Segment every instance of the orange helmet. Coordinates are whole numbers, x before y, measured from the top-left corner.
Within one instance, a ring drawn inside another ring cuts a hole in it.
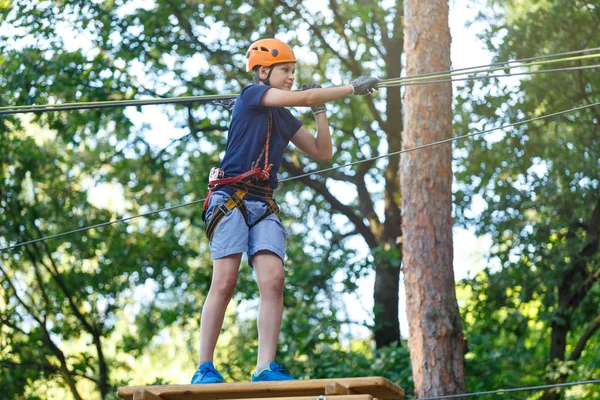
[[[289,62],[296,62],[296,58],[292,49],[285,43],[277,39],[262,39],[253,43],[249,48],[247,54],[247,71],[251,71],[256,65],[265,66],[271,66],[275,64]]]

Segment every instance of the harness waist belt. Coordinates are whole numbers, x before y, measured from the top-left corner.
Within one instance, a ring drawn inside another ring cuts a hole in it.
[[[248,194],[269,199],[273,197],[274,190],[269,187],[260,186],[244,181],[239,181],[226,186],[238,190],[242,190],[248,193]]]
[[[207,222],[206,231],[207,238],[211,241],[215,231],[222,219],[233,212],[236,208],[239,209],[243,216],[249,229],[250,229],[270,215],[274,214],[278,215],[279,209],[272,197],[273,193],[273,188],[259,186],[245,181],[239,181],[225,186],[236,190],[226,202],[219,205]],[[248,217],[246,207],[244,201],[245,196],[249,194],[255,196],[264,198],[268,204],[265,214],[252,224],[248,224]],[[208,205],[208,197],[206,203]],[[209,197],[212,192],[211,190]]]

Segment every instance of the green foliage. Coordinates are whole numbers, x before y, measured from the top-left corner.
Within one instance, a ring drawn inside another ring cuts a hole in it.
[[[384,376],[404,389],[406,393],[412,393],[414,389],[412,382],[412,374],[408,349],[405,344],[388,346],[380,349],[371,349],[369,343],[361,342],[353,342],[349,345],[354,357],[348,358],[348,350],[325,347],[321,349],[311,372],[310,378],[326,378],[334,376],[356,377],[365,376]]]
[[[505,387],[596,378],[600,367],[596,333],[584,345],[581,354],[574,350],[598,314],[600,289],[597,278],[600,267],[598,224],[600,205],[600,130],[598,109],[589,109],[513,128],[485,139],[477,138],[461,142],[456,176],[461,188],[455,193],[457,216],[461,224],[475,226],[479,234],[489,234],[493,240],[490,267],[464,285],[470,292],[463,312],[470,350],[466,365],[482,379],[471,382],[470,388]],[[497,60],[517,59],[592,47],[600,41],[596,26],[600,16],[600,9],[592,3],[583,1],[489,1],[490,6],[479,18],[492,26],[483,37]],[[516,85],[507,85],[498,80],[467,84],[458,100],[456,125],[457,135],[475,129],[484,129],[600,101],[592,89],[600,83],[596,72],[580,71],[538,75],[524,78]],[[591,386],[584,388],[585,398],[599,398],[598,389]],[[473,214],[473,200],[483,200],[486,204],[480,214]],[[564,67],[582,65],[585,61],[563,62]],[[572,395],[565,391],[566,398],[582,398]],[[499,261],[499,267],[492,267],[492,260]]]
[[[242,71],[246,47],[260,36],[280,36],[296,47],[309,46],[313,55],[298,65],[298,85],[311,81],[339,84],[361,74],[400,75],[401,34],[400,27],[401,2],[389,8],[383,2],[366,7],[356,2],[335,2],[321,12],[305,4],[229,1],[198,2],[178,1],[31,2],[18,0],[0,3],[0,106],[115,100],[238,92],[249,81]],[[18,248],[1,254],[0,309],[1,320],[0,387],[20,399],[43,398],[49,387],[73,398],[113,398],[116,386],[129,383],[186,382],[194,369],[199,313],[210,283],[211,264],[201,222],[200,204]],[[229,111],[217,105],[179,105],[143,108],[146,113],[165,116],[181,133],[161,132],[161,141],[138,107],[0,117],[0,245],[4,246],[204,198],[207,170],[219,163],[224,147]],[[394,160],[388,168],[395,173],[385,175],[386,161],[365,164],[320,177],[285,183],[280,191],[284,222],[291,228],[286,306],[281,356],[299,376],[312,376],[312,365],[330,356],[332,349],[340,360],[357,359],[356,364],[366,366],[367,351],[342,348],[342,326],[351,322],[339,295],[357,289],[357,281],[373,265],[362,261],[348,239],[358,236],[375,248],[381,243],[394,244],[399,234],[399,203]],[[385,113],[383,99],[352,99],[330,105],[336,151],[333,166],[380,154],[381,149],[398,150],[400,126]],[[234,311],[229,318],[218,352],[220,359],[236,360],[224,374],[233,379],[246,379],[255,357],[255,323]],[[168,354],[169,347],[193,356],[180,357],[185,377],[160,377],[145,369],[143,360],[179,362]],[[241,308],[256,301],[258,291],[250,273],[242,273],[235,301]],[[285,155],[284,178],[320,166],[295,152]],[[343,205],[331,194],[330,185],[341,185],[354,195]],[[373,183],[379,188],[390,185],[389,199],[365,189]],[[375,204],[385,200],[384,217],[374,214]],[[399,90],[397,104],[391,104],[390,115],[399,115]],[[373,264],[391,262],[389,257],[374,258]],[[314,374],[336,373],[333,367]],[[408,374],[404,366],[398,377]]]

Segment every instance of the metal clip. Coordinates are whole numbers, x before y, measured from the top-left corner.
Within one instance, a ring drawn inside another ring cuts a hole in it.
[[[221,203],[217,208],[219,210],[223,213],[224,216],[228,216],[233,210],[227,207],[225,203]]]
[[[216,180],[224,178],[225,175],[223,170],[220,168],[213,168],[215,167],[211,168],[209,175],[209,183]]]

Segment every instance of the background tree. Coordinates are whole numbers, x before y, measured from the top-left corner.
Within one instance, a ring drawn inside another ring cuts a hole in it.
[[[493,246],[491,256],[499,261],[499,268],[490,268],[466,283],[473,291],[474,304],[464,311],[474,324],[468,335],[472,353],[470,362],[480,375],[494,377],[496,385],[520,385],[545,379],[549,383],[597,377],[599,371],[597,337],[600,326],[599,305],[600,175],[600,113],[594,108],[508,130],[500,137],[464,141],[464,151],[457,164],[460,188],[456,193],[458,215],[465,225],[474,226],[478,233],[491,235]],[[492,26],[484,38],[496,61],[501,61],[596,47],[600,42],[597,26],[600,19],[598,3],[585,1],[521,2],[490,2],[479,18]],[[491,79],[489,89],[481,83],[467,84],[458,109],[463,111],[456,122],[461,134],[471,126],[495,126],[533,116],[542,115],[596,102],[600,99],[593,89],[599,85],[598,74],[591,70],[566,73],[530,76],[511,86]],[[486,205],[476,218],[469,209],[475,199],[483,199]],[[576,395],[588,398],[598,398],[598,388],[588,387]],[[558,399],[563,391],[555,390],[545,392],[543,399]],[[484,355],[483,346],[495,348],[495,353]],[[560,66],[584,65],[585,61],[574,61]]]
[[[260,36],[277,36],[293,44],[301,56],[305,47],[310,50],[298,67],[298,84],[315,80],[340,85],[361,74],[400,77],[402,48],[401,1],[388,6],[332,1],[320,11],[296,1],[270,3],[229,1],[204,4],[167,0],[146,3],[129,1],[92,2],[67,1],[59,3],[5,2],[1,4],[1,106],[238,92],[250,78],[243,71],[245,49]],[[3,339],[1,383],[24,396],[38,396],[51,386],[67,386],[75,399],[85,391],[105,399],[114,387],[132,378],[125,355],[142,358],[161,335],[196,331],[199,311],[208,286],[210,263],[200,221],[199,206],[183,208],[99,230],[3,252],[1,302]],[[203,198],[208,170],[220,162],[229,112],[219,105],[158,107],[148,112],[165,115],[180,131],[156,144],[139,108],[39,114],[30,119],[14,116],[0,119],[2,158],[1,240],[4,245]],[[371,354],[369,346],[355,351],[357,367],[347,373],[364,375],[388,364],[393,358],[369,368],[369,359],[381,360],[380,353],[399,358],[392,380],[406,377],[406,351],[384,346],[400,342],[398,316],[400,205],[397,156],[375,162],[371,161],[324,175],[312,175],[284,184],[278,197],[291,230],[286,324],[282,333],[282,357],[288,357],[295,375],[316,377],[333,372],[322,360],[349,360],[344,327],[355,318],[340,300],[340,292],[353,292],[358,278],[375,270],[374,338],[381,351]],[[401,109],[399,90],[389,90],[378,97],[346,100],[329,106],[337,150],[333,166],[400,149]],[[254,360],[251,342],[240,328],[228,339],[244,352],[227,373],[229,378],[245,380]],[[284,159],[284,178],[322,166],[292,152]],[[258,292],[246,268],[234,302],[252,304]],[[121,190],[122,197],[103,202],[96,186]],[[350,239],[359,238],[371,251],[367,259],[359,256]],[[252,318],[233,314],[227,323],[244,327]],[[197,337],[188,333],[183,348],[195,353]],[[339,201],[337,190],[356,193],[352,201]],[[226,343],[221,343],[220,352],[227,357]],[[50,138],[41,142],[39,128]],[[38,339],[46,337],[40,350]],[[29,294],[23,288],[37,288]]]
[[[74,399],[84,398],[80,382],[89,382],[96,386],[101,398],[107,397],[116,381],[110,376],[111,365],[118,365],[117,354],[124,351],[134,355],[144,348],[146,314],[138,313],[139,320],[126,321],[137,327],[126,332],[118,329],[123,317],[122,310],[132,307],[162,309],[159,298],[172,299],[163,317],[152,320],[152,333],[160,330],[169,314],[189,313],[190,297],[178,296],[181,287],[194,270],[187,267],[190,258],[199,257],[195,250],[181,246],[177,230],[165,229],[166,222],[151,218],[142,222],[91,231],[59,240],[50,240],[3,252],[0,264],[0,319],[3,345],[0,351],[0,381],[3,393],[9,396],[43,397],[56,381],[68,388]],[[2,246],[32,240],[53,232],[59,232],[110,220],[116,215],[89,194],[90,182],[109,185],[113,178],[111,173],[100,179],[104,156],[115,151],[110,142],[130,131],[131,125],[119,109],[87,120],[79,113],[1,118],[1,138],[0,231]],[[3,52],[7,59],[4,79],[6,93],[14,87],[14,96],[28,98],[23,93],[31,80],[45,81],[47,75],[28,74],[17,61],[21,55],[34,65],[42,64],[52,70],[56,90],[65,89],[65,81],[78,86],[80,74],[68,67],[71,62],[43,62],[43,51],[30,50]],[[140,302],[134,288],[152,282],[155,304]],[[144,160],[129,163],[123,156],[121,173],[135,173]],[[190,283],[195,292],[205,290],[209,281],[205,278]],[[135,213],[143,208],[132,202],[116,207]],[[97,83],[109,87],[114,81],[108,79]],[[69,57],[74,66],[78,55],[72,53]],[[91,130],[100,130],[98,135],[89,135]],[[32,389],[28,382],[40,382]],[[29,94],[38,90],[30,87]]]
[[[464,363],[465,346],[456,298],[453,267],[452,224],[452,150],[449,144],[402,154],[400,176],[403,204],[402,230],[404,235],[403,248],[403,270],[405,281],[409,327],[409,341],[416,397],[428,397],[465,392]],[[451,67],[450,55],[450,32],[448,24],[448,2],[444,0],[431,0],[427,1],[407,0],[404,5],[405,13],[405,30],[406,68],[408,77],[447,70]],[[403,150],[450,138],[452,133],[452,88],[450,83],[409,86],[405,89],[405,127],[403,139]]]

